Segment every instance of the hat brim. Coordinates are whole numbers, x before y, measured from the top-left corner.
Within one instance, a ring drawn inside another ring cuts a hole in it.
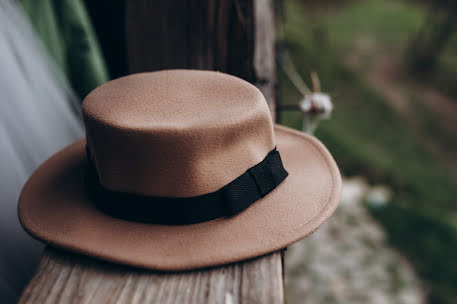
[[[22,225],[27,232],[34,237],[52,245],[76,251],[83,254],[118,263],[145,268],[169,271],[189,270],[225,264],[255,257],[279,250],[309,235],[328,219],[337,207],[341,192],[341,176],[333,158],[327,150],[317,139],[285,127],[275,126],[276,143],[286,169],[290,174],[276,189],[241,213],[233,217],[223,218],[197,224],[182,226],[158,225],[126,221],[109,216],[97,210],[85,194],[83,178],[85,162],[85,140],[81,140],[67,147],[50,158],[34,173],[26,184],[19,200],[19,217]]]

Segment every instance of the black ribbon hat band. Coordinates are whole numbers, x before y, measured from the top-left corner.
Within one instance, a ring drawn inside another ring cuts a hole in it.
[[[236,215],[273,190],[288,176],[288,172],[284,169],[280,155],[276,148],[269,152],[265,159],[219,190],[199,196],[181,198],[148,196],[122,192],[112,191],[103,187],[100,183],[97,171],[91,159],[90,152],[86,145],[87,159],[87,165],[85,177],[85,183],[87,191],[97,208],[103,212],[115,217],[129,220],[156,224],[177,225],[191,224],[208,221],[218,218]]]

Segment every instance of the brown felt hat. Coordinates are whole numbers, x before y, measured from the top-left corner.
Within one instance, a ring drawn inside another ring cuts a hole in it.
[[[273,124],[266,101],[258,89],[244,80],[218,72],[187,70],[170,70],[132,75],[108,82],[91,92],[83,102],[83,113],[86,129],[86,138],[76,142],[51,157],[34,173],[24,187],[19,200],[19,218],[24,228],[33,236],[47,243],[113,262],[152,269],[178,271],[219,265],[251,258],[281,249],[313,232],[334,212],[340,197],[341,179],[337,166],[326,148],[316,139],[300,132]]]

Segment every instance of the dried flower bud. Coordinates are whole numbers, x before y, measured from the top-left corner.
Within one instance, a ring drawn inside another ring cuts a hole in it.
[[[313,113],[320,116],[325,119],[329,118],[331,113],[333,109],[333,105],[331,99],[329,95],[324,93],[310,93],[312,94],[307,94],[304,98],[300,103],[300,107],[304,113]]]
[[[328,94],[317,92],[314,93],[306,94],[304,98],[300,103],[300,107],[304,114],[303,126],[303,130],[308,133],[312,134],[315,130],[320,120],[325,119],[329,119],[333,109],[333,105],[330,97]]]

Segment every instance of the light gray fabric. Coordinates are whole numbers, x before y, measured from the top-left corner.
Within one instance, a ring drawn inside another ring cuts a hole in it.
[[[1,0],[0,5],[0,204],[0,298],[2,303],[12,303],[16,301],[24,286],[30,278],[39,260],[43,246],[28,236],[22,229],[17,218],[17,200],[23,185],[32,172],[46,159],[61,148],[84,135],[83,125],[80,117],[79,102],[55,65],[48,57],[29,23],[16,3],[11,0]]]

